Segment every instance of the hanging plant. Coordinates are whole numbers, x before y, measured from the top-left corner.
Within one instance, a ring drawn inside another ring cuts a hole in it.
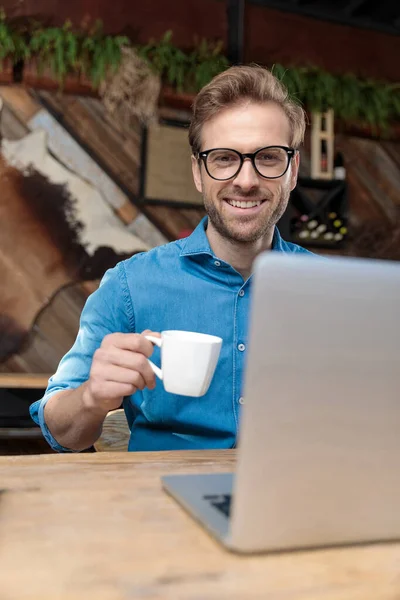
[[[226,69],[229,65],[229,60],[222,54],[223,42],[210,42],[204,39],[197,41],[194,49],[190,52],[185,52],[175,46],[172,42],[172,31],[167,31],[159,42],[152,40],[146,45],[138,47],[138,54],[148,62],[164,83],[176,89],[178,93],[183,92],[196,93],[216,75]]]
[[[352,74],[334,75],[316,67],[294,67],[286,68],[276,63],[272,69],[275,75],[286,85],[291,96],[306,107],[311,112],[322,112],[330,108],[334,110],[336,118],[340,119],[347,123],[364,123],[375,129],[386,130],[389,123],[400,119],[400,84],[394,84],[359,78]]]
[[[88,77],[96,89],[111,75],[116,73],[121,64],[122,58],[122,50],[130,44],[129,39],[124,36],[112,36],[104,34],[102,22],[98,20],[87,36],[83,36],[80,41],[79,48],[78,64],[82,73]]]
[[[16,64],[20,61],[26,59],[30,54],[30,50],[28,45],[22,32],[15,29],[7,22],[4,10],[0,10],[0,70],[3,70],[5,60],[9,60],[12,65]]]
[[[127,37],[105,35],[101,21],[97,21],[90,30],[74,30],[69,20],[61,27],[42,27],[38,24],[30,26],[29,30],[22,31],[8,22],[4,11],[0,11],[0,72],[5,64],[12,75],[13,67],[26,61],[25,71],[46,72],[55,80],[55,85],[62,88],[67,77],[71,75],[88,79],[91,89],[96,90],[118,72],[122,64],[123,50],[131,50],[144,59],[154,73],[159,76],[163,84],[178,92],[196,93],[216,75],[229,67],[228,59],[223,55],[223,42],[211,42],[204,39],[196,41],[193,49],[187,52],[174,45],[172,31],[167,31],[159,41],[152,40],[147,44],[132,48]],[[335,111],[335,117],[347,124],[362,124],[384,132],[389,124],[400,120],[400,85],[359,78],[353,74],[334,75],[316,66],[287,67],[277,64],[272,67],[273,72],[287,87],[292,98],[304,105],[307,110],[321,112],[331,108]]]
[[[172,44],[172,31],[168,30],[158,43],[152,38],[148,44],[137,47],[138,56],[146,60],[153,70],[160,76],[162,81],[177,89],[178,92],[182,92],[186,88],[185,84],[190,62],[188,55]]]
[[[188,85],[191,91],[196,92],[207,84],[217,75],[229,67],[229,60],[222,54],[223,46],[223,41],[214,42],[210,42],[205,39],[198,41],[194,49],[189,56],[189,66],[187,76]]]
[[[63,83],[68,74],[72,73],[76,70],[78,62],[78,35],[73,31],[71,22],[67,21],[62,28],[53,27],[47,28],[43,28],[37,25],[34,28],[30,42],[30,49],[37,62],[37,68],[40,76],[45,70],[49,69],[59,83]]]

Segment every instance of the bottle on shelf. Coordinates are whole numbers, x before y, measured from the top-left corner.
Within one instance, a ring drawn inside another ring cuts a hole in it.
[[[328,170],[328,153],[327,142],[324,138],[321,141],[321,147],[320,164],[320,168],[322,173],[326,173]]]
[[[334,162],[334,178],[338,180],[344,180],[346,177],[346,170],[344,164],[344,159],[343,154],[339,151],[335,153]]]

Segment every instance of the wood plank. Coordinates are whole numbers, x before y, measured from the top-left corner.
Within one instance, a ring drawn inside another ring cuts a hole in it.
[[[358,155],[361,161],[363,174],[366,179],[372,195],[375,201],[382,206],[389,217],[392,217],[392,213],[396,204],[400,206],[400,171],[388,152],[387,153],[380,143],[369,140],[350,138],[349,143],[354,149],[354,155]]]
[[[140,211],[127,199],[126,202],[118,208],[117,207],[116,212],[119,217],[125,224],[129,224],[133,222],[138,215]]]
[[[400,588],[399,570],[400,544],[377,544],[297,552],[284,552],[243,557],[226,551],[162,490],[160,476],[173,473],[218,473],[235,470],[236,452],[226,451],[109,453],[0,457],[1,504],[0,519],[1,534],[0,553],[2,597],[21,600],[126,600],[130,598],[145,598],[151,600],[201,599],[226,600],[398,600]]]
[[[55,373],[61,359],[73,344],[79,329],[80,314],[88,296],[98,285],[89,286],[85,283],[67,286],[57,292],[46,307],[39,314],[36,319],[27,341],[23,348],[3,363],[2,371],[35,373],[48,372]]]
[[[168,242],[168,238],[163,235],[159,229],[143,214],[139,214],[128,226],[129,231],[133,233],[146,240],[148,244],[152,247],[162,245]]]
[[[76,97],[57,96],[50,93],[41,93],[40,98],[44,99],[46,103],[62,116],[62,122],[73,132],[77,139],[85,144],[107,167],[117,180],[121,180],[133,194],[138,194],[139,176],[138,172],[140,152],[138,148],[136,160],[131,154],[127,155],[121,146],[121,140],[110,137],[104,130],[104,125],[95,122],[85,106]]]
[[[385,219],[389,221],[394,217],[394,200],[399,191],[390,187],[390,182],[385,188],[385,175],[379,168],[377,172],[369,155],[374,152],[379,142],[370,142],[373,146],[366,148],[358,143],[364,141],[341,135],[336,137],[336,149],[342,152],[345,160],[346,176],[349,186],[350,221],[359,224],[365,222]]]
[[[41,110],[40,104],[36,101],[25,87],[17,85],[11,86],[0,86],[0,95],[23,124],[27,125],[28,121]]]
[[[0,122],[0,126],[1,136],[8,140],[18,140],[25,136],[29,131],[26,125],[20,121],[14,113],[9,105],[5,102],[3,102],[3,107],[1,111]]]
[[[174,240],[178,238],[182,230],[191,229],[191,223],[179,209],[171,208],[159,205],[147,205],[146,210],[151,216],[153,221],[159,228],[162,231],[168,236],[170,240]]]
[[[199,223],[206,214],[206,213],[205,209],[197,209],[199,210],[193,209],[181,209],[181,213],[188,221],[191,225],[192,228],[195,229]]]
[[[0,373],[0,388],[11,389],[11,388],[36,389],[46,389],[51,374],[40,374],[18,373]]]
[[[108,175],[103,171],[97,163],[62,126],[46,110],[42,109],[34,118],[29,121],[29,126],[32,130],[41,129],[46,130],[48,147],[53,154],[66,166],[85,180],[90,182],[102,195],[109,205],[115,210],[127,202],[127,197]]]

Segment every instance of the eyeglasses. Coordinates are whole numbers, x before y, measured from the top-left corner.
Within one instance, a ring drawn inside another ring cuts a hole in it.
[[[258,150],[254,153],[241,153],[235,150],[227,148],[217,148],[199,152],[198,158],[203,161],[207,172],[210,177],[216,180],[222,181],[231,179],[237,176],[243,165],[245,158],[249,158],[257,174],[264,178],[271,179],[275,179],[281,177],[287,172],[291,160],[297,151],[292,148],[284,146],[268,146]]]

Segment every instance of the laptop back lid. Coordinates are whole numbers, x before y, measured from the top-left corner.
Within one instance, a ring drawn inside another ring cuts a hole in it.
[[[256,259],[248,357],[245,384],[245,400],[239,442],[239,461],[235,483],[231,525],[230,546],[241,551],[275,550],[400,538],[400,265],[396,263],[340,258],[324,260],[307,256],[291,256],[269,252]]]

